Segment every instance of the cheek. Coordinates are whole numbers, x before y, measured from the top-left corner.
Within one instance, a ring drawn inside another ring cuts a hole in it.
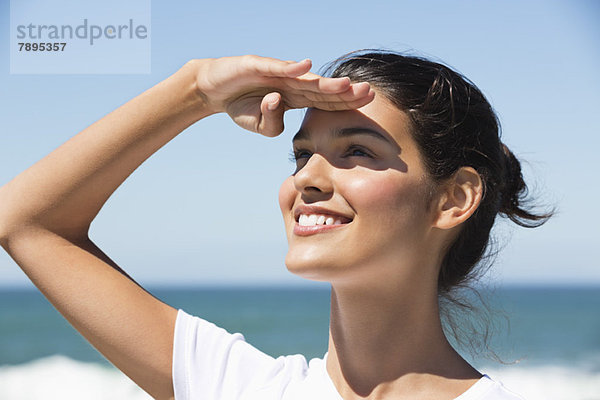
[[[295,200],[296,194],[296,190],[294,185],[293,176],[290,176],[283,182],[280,188],[278,198],[281,211],[285,218],[286,213],[289,213],[293,206]]]
[[[398,221],[403,221],[403,225],[410,224],[410,221],[418,220],[423,217],[424,204],[420,194],[422,190],[421,185],[405,175],[390,174],[376,177],[372,176],[355,179],[347,186],[348,193],[353,193],[347,197],[352,197],[351,204],[359,215],[368,216],[369,220],[383,226],[391,224],[398,227]]]
[[[402,196],[403,191],[401,185],[397,180],[384,176],[380,177],[366,176],[364,177],[354,177],[346,186],[348,197],[351,202],[356,207],[356,211],[360,213],[359,207],[364,212],[377,211],[378,208],[383,207],[387,208],[392,205],[398,202],[398,198]]]

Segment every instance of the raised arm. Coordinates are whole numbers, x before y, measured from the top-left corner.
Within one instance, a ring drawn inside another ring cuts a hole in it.
[[[87,237],[90,224],[110,195],[141,163],[194,122],[213,113],[226,112],[242,127],[272,137],[283,131],[283,112],[289,108],[314,107],[332,110],[361,107],[374,97],[366,84],[351,85],[346,79],[326,79],[309,73],[310,61],[296,63],[251,56],[233,58],[192,60],[173,75],[90,126],[0,188],[0,243],[33,282],[73,326],[109,360],[155,398],[173,398],[171,373],[173,333],[176,311],[151,296],[125,275],[120,268]]]

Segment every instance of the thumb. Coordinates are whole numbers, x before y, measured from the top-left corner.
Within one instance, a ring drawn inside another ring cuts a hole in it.
[[[273,92],[264,96],[261,102],[260,108],[261,110],[261,118],[258,125],[258,133],[270,137],[274,137],[280,134],[284,129],[283,114],[284,116],[285,108],[282,100],[281,93]]]

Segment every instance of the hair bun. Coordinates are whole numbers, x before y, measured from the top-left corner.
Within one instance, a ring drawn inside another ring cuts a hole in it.
[[[553,211],[538,215],[523,207],[524,203],[529,202],[528,195],[528,188],[523,178],[520,162],[505,144],[501,142],[502,151],[504,158],[504,180],[500,196],[500,203],[499,212],[503,214],[519,225],[525,227],[537,227],[543,224],[553,215]]]

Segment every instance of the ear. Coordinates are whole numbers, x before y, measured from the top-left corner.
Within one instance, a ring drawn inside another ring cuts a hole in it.
[[[439,198],[437,213],[437,218],[434,222],[433,226],[441,229],[450,229],[461,224],[465,221],[475,212],[481,201],[483,193],[483,183],[480,176],[474,168],[470,167],[461,167],[453,176],[444,187]]]

